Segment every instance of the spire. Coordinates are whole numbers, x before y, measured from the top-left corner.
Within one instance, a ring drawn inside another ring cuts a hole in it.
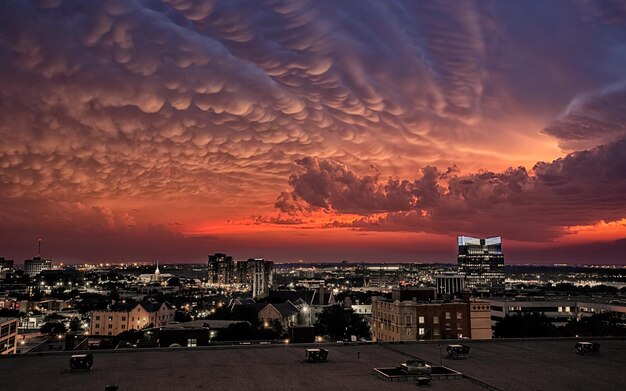
[[[154,274],[153,281],[160,282],[161,280],[160,272],[158,264],[158,260],[157,258],[156,264],[156,268]]]

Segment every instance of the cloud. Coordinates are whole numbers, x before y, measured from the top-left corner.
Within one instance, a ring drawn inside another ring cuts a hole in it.
[[[306,159],[299,162],[306,171],[290,178],[291,192],[286,194],[296,202],[305,202],[311,208],[341,214],[351,213],[364,216],[351,221],[329,223],[326,227],[353,227],[361,230],[433,232],[452,235],[459,232],[506,235],[509,239],[526,240],[548,240],[563,235],[566,227],[593,224],[599,221],[618,221],[626,214],[623,197],[626,192],[626,139],[585,151],[575,152],[554,161],[537,163],[530,172],[521,167],[499,172],[484,171],[470,174],[461,174],[453,169],[442,172],[433,167],[422,168],[422,178],[414,181],[393,179],[382,180],[379,175],[359,175],[337,162]],[[281,211],[298,215],[301,209],[285,208]]]
[[[563,149],[574,150],[587,149],[600,145],[621,140],[626,138],[626,83],[621,83],[596,93],[579,95],[572,101],[563,115],[547,127],[544,132],[559,139],[560,145]]]
[[[507,174],[501,168],[557,159],[561,152],[545,135],[556,136],[564,149],[586,149],[620,140],[621,89],[600,90],[623,81],[626,59],[620,46],[623,41],[621,7],[613,2],[573,2],[569,4],[486,2],[275,1],[115,0],[7,0],[0,2],[0,197],[7,209],[21,212],[6,215],[9,222],[34,231],[38,215],[52,217],[59,202],[84,205],[86,213],[99,213],[104,219],[86,219],[94,224],[134,225],[136,229],[179,222],[185,227],[266,214],[275,206],[288,215],[271,220],[284,223],[315,208],[360,214],[414,214],[418,222],[447,207],[472,216],[462,205],[480,206],[490,198],[503,203],[515,195],[508,186],[536,186],[537,174],[513,170]],[[453,164],[470,173],[485,167],[485,179],[436,169]],[[540,133],[576,95],[579,102]],[[151,206],[138,218],[131,209],[144,204]],[[276,201],[288,180],[293,188]],[[584,136],[584,122],[596,128]],[[593,103],[606,98],[611,105]],[[311,178],[299,178],[304,170]],[[135,219],[125,222],[126,213]]]

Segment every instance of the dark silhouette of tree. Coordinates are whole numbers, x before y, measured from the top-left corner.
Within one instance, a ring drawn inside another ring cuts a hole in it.
[[[611,313],[601,313],[568,322],[565,326],[562,327],[562,332],[564,336],[626,336],[626,328],[619,316]]]
[[[495,337],[510,338],[522,338],[545,337],[550,337],[557,336],[559,333],[557,329],[544,314],[534,313],[523,313],[516,315],[510,315],[497,322],[494,328],[494,333]]]
[[[369,339],[372,336],[368,325],[360,315],[356,314],[350,309],[345,309],[340,305],[335,305],[324,308],[315,325],[316,335],[324,335],[328,337],[332,340],[343,340],[348,338],[352,335],[356,335],[358,339],[363,338]]]
[[[42,334],[52,335],[57,334],[62,334],[66,332],[67,330],[64,324],[62,323],[50,322],[46,322],[48,323],[44,323],[41,327],[40,330]]]
[[[79,332],[81,329],[81,322],[79,318],[75,317],[71,319],[69,326],[70,331],[75,332]]]

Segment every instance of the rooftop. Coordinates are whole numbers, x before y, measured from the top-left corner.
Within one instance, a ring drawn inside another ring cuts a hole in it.
[[[439,344],[435,342],[422,343],[347,345],[324,345],[329,350],[328,363],[309,363],[305,361],[305,349],[311,345],[228,346],[188,349],[159,349],[105,352],[94,351],[94,367],[90,373],[61,373],[68,365],[70,353],[36,355],[30,354],[0,358],[0,389],[101,390],[108,384],[118,384],[121,390],[219,389],[224,390],[326,390],[416,390],[415,382],[386,382],[373,375],[373,368],[394,367],[408,359],[421,358],[439,364]],[[443,360],[443,364],[464,374],[465,378],[454,380],[432,380],[430,390],[540,390],[592,389],[596,391],[626,389],[626,339],[594,340],[601,343],[600,354],[595,356],[580,356],[575,353],[575,340],[513,340],[469,341],[471,358],[463,360]],[[37,376],[33,376],[33,368],[37,368]]]

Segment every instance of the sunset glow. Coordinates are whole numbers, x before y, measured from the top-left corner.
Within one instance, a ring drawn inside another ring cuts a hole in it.
[[[146,260],[205,262],[208,253],[225,252],[241,258],[257,256],[277,261],[455,261],[455,235],[502,236],[509,262],[626,263],[626,9],[612,2],[394,1],[281,1],[103,0],[0,1],[0,256],[22,260],[35,254],[39,237],[45,256],[71,263]]]

